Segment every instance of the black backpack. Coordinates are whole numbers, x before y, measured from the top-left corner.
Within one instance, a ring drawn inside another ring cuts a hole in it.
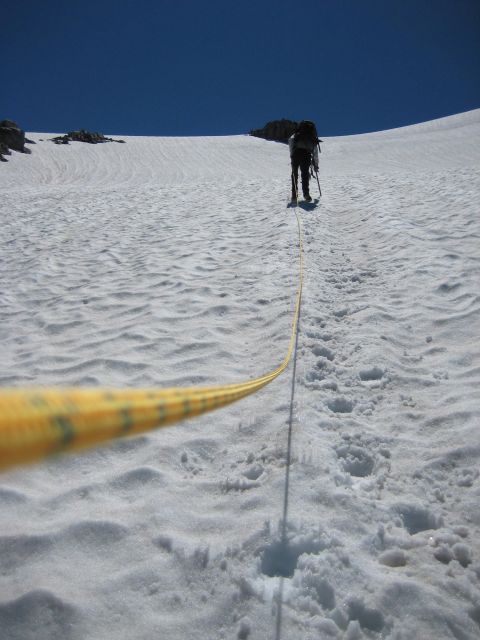
[[[294,135],[294,142],[293,147],[306,149],[312,153],[318,142],[318,136],[315,124],[311,121],[301,121],[298,126],[295,134]]]

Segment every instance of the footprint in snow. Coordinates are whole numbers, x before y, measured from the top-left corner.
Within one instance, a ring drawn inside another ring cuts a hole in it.
[[[390,450],[379,440],[375,438],[366,438],[357,433],[354,437],[347,435],[342,436],[344,441],[334,447],[342,471],[354,477],[361,478],[377,475],[378,486],[382,485],[385,479],[385,472],[388,473],[390,469],[390,465],[389,460],[391,456]]]
[[[406,529],[410,535],[414,535],[420,532],[430,530],[435,530],[439,528],[443,525],[443,520],[429,509],[425,507],[407,503],[399,503],[393,509],[395,515],[400,517],[398,524]]]
[[[382,379],[385,373],[385,371],[379,367],[373,366],[372,368],[364,369],[359,372],[359,376],[362,381],[370,382],[371,381],[377,381]]]
[[[344,471],[355,477],[365,477],[370,475],[373,473],[375,465],[375,458],[366,448],[352,444],[343,444],[336,447],[336,453],[340,461]]]
[[[330,410],[335,413],[352,413],[354,406],[354,402],[348,398],[342,397],[338,397],[327,401],[327,405]]]
[[[312,349],[312,353],[316,356],[320,357],[324,357],[328,359],[329,361],[333,361],[335,357],[335,355],[333,351],[325,346],[315,345]]]

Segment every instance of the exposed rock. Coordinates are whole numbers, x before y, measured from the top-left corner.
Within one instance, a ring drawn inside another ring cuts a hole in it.
[[[29,154],[32,151],[25,147],[25,143],[30,141],[26,140],[24,131],[14,122],[10,120],[2,120],[0,123],[0,160],[6,161],[3,155],[10,155],[10,149],[23,153]]]
[[[286,143],[291,135],[296,131],[298,124],[297,122],[286,119],[269,121],[263,128],[250,131],[250,135],[268,140],[282,142]]]
[[[5,143],[1,142],[0,143],[0,161],[7,162],[7,159],[2,156],[6,155],[11,155],[11,152],[9,148]]]
[[[58,136],[51,139],[55,144],[69,144],[70,141],[76,141],[94,144],[109,142],[115,142],[124,143],[124,140],[116,140],[106,137],[102,134],[97,132],[90,132],[82,129],[78,131],[72,131],[62,136]]]

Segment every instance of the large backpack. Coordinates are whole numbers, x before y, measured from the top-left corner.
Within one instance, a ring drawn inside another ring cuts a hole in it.
[[[311,121],[300,121],[294,136],[293,149],[299,148],[306,149],[312,153],[318,142],[318,136],[315,124]]]

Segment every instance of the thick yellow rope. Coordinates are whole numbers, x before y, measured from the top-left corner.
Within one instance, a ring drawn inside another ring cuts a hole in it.
[[[53,454],[83,449],[121,437],[140,433],[152,429],[169,425],[180,420],[203,414],[231,403],[257,391],[279,376],[288,366],[294,348],[296,330],[299,314],[303,281],[303,244],[300,218],[296,210],[299,239],[300,269],[291,336],[287,355],[281,364],[273,371],[255,379],[240,383],[209,387],[146,389],[33,388],[0,390],[0,470],[41,459]]]

